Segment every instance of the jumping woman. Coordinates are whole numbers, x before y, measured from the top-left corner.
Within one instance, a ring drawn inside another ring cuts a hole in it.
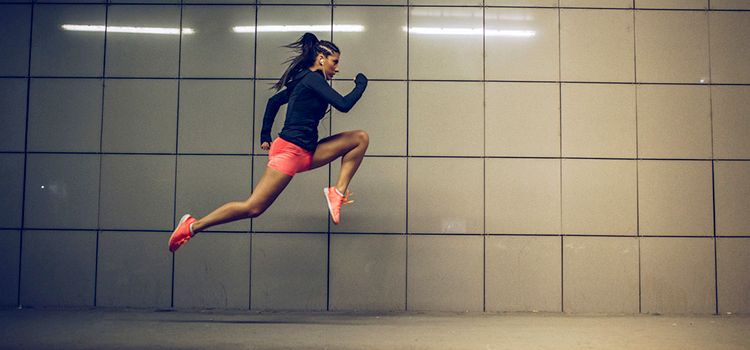
[[[237,220],[257,217],[267,209],[290,182],[295,174],[323,166],[341,157],[341,167],[339,177],[335,186],[324,188],[323,192],[334,224],[339,224],[341,205],[350,203],[347,190],[350,182],[361,163],[369,143],[368,133],[361,130],[343,132],[318,141],[318,125],[330,105],[342,112],[348,112],[361,97],[369,80],[360,72],[354,80],[356,88],[343,97],[326,82],[339,72],[340,49],[330,41],[319,41],[313,33],[306,33],[297,41],[285,46],[299,52],[297,56],[289,59],[290,64],[280,79],[271,87],[278,92],[269,99],[265,111],[261,133],[260,148],[269,150],[267,167],[262,177],[247,200],[243,202],[232,202],[225,204],[201,219],[197,219],[188,214],[184,215],[170,237],[169,250],[174,252],[196,234],[210,227]],[[280,107],[286,103],[288,107],[283,128],[276,139],[272,141],[271,132],[273,122]]]

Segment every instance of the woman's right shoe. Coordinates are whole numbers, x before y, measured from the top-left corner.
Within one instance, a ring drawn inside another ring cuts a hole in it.
[[[335,187],[329,187],[323,189],[324,195],[325,195],[331,217],[334,224],[339,224],[340,220],[340,209],[343,204],[349,204],[354,202],[349,199],[350,192],[348,190],[346,196],[343,196],[339,194]]]

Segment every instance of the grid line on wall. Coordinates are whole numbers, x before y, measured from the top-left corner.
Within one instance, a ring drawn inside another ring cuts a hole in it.
[[[636,236],[638,251],[638,313],[642,313],[642,276],[641,255],[640,220],[640,202],[639,169],[640,160],[635,160],[636,172]],[[638,82],[637,63],[637,46],[636,42],[637,38],[636,33],[636,12],[632,10],[633,26],[633,81]],[[638,118],[638,101],[638,86],[637,84],[633,86],[634,91],[635,115],[635,129],[636,159],[639,155]],[[635,0],[632,0],[633,4],[633,8],[635,8]]]
[[[559,144],[558,154],[560,158],[563,156],[563,134],[562,130],[563,126],[562,99],[562,50],[561,45],[562,37],[561,33],[562,23],[561,9],[559,7],[559,0],[558,1],[557,17],[558,23],[558,116],[559,130],[558,128]],[[560,308],[561,312],[565,312],[564,293],[565,289],[564,288],[564,246],[563,213],[563,162],[562,158],[559,162],[560,175],[559,179],[560,185],[560,292]]]
[[[458,237],[479,236],[485,235],[492,237],[559,237],[561,234],[551,233],[448,233],[425,232],[414,232],[409,235],[418,236],[454,236]],[[713,234],[709,235],[643,235],[639,236],[634,234],[599,234],[577,233],[562,234],[566,237],[616,238],[684,238],[688,239],[707,238],[714,238]],[[105,228],[99,229],[61,228],[24,228],[25,231],[46,231],[65,232],[69,231],[92,232],[100,231],[117,232],[158,233],[168,233],[172,231],[164,230],[142,229],[109,229]],[[299,231],[291,232],[285,231],[259,230],[252,233],[269,234],[276,234],[299,235],[311,234],[318,235],[327,233],[327,231]],[[332,235],[380,235],[389,236],[404,235],[404,232],[352,232],[343,231],[339,232],[331,232]],[[242,233],[247,233],[247,231],[241,230],[222,230],[220,231],[209,231],[201,232],[201,235],[228,235]],[[741,238],[750,238],[750,235],[715,235],[718,239]],[[0,227],[0,230],[18,230],[18,228],[8,227]]]
[[[331,258],[331,219],[329,213],[326,213],[327,221],[327,246],[326,269],[326,310],[330,310],[331,292],[331,280],[330,282],[331,268],[330,260]],[[334,42],[334,33],[333,29],[334,19],[334,13],[333,0],[331,0],[330,15],[330,19],[331,27],[330,32],[331,42]],[[327,113],[328,115],[329,131],[328,129],[329,136],[333,134],[332,111],[330,107]],[[331,163],[327,164],[328,176],[328,186],[331,187],[332,177],[332,168]],[[333,88],[333,81],[329,80],[328,84]]]
[[[26,189],[26,181],[28,169],[28,157],[29,121],[30,101],[31,79],[31,62],[33,43],[33,23],[35,6],[32,4],[30,14],[29,39],[29,45],[27,61],[26,92],[25,124],[24,151],[24,158],[22,190],[21,213],[20,225],[21,229],[19,233],[19,252],[18,275],[17,298],[17,303],[21,308],[21,296],[22,280],[23,276],[22,272],[23,258],[24,225],[25,217]]]
[[[718,254],[717,252],[718,248],[717,246],[718,244],[716,226],[716,195],[715,191],[716,185],[715,166],[716,162],[712,162],[711,165],[712,187],[712,204],[713,226],[713,232],[714,274],[715,310],[715,314],[718,315],[719,313],[719,302],[718,279]]]
[[[709,76],[708,80],[709,100],[709,109],[710,131],[711,143],[710,141],[711,149],[711,156],[712,160],[715,159],[714,135],[713,124],[713,79],[711,59],[711,29],[710,12],[706,10],[706,17],[708,34],[707,36],[708,44],[707,42],[708,58],[708,66]],[[702,85],[707,85],[705,84],[699,84]]]
[[[181,1],[180,10],[179,29],[178,48],[177,87],[176,120],[175,154],[174,163],[174,175],[173,210],[172,221],[172,227],[176,227],[177,204],[178,174],[179,166],[178,162],[179,158],[179,133],[180,111],[181,83],[181,65],[182,43],[183,12],[184,8]],[[171,268],[171,288],[170,307],[174,308],[175,284],[175,269],[176,255],[173,251],[172,255]]]
[[[409,156],[399,155],[376,155],[365,155],[365,158],[381,158],[444,159],[479,159],[483,158],[490,159],[533,159],[537,160],[541,159],[556,160],[604,160],[627,161],[669,161],[692,162],[724,161],[743,162],[750,161],[750,158],[745,159],[737,158],[673,158],[641,158],[623,157],[619,158],[607,157],[579,157],[575,156],[567,157],[535,156],[469,156],[437,155],[413,155]],[[28,154],[57,155],[149,155],[176,156],[214,156],[219,157],[224,156],[228,157],[245,156],[265,156],[264,154],[218,153],[184,153],[152,152],[148,153],[140,152],[78,152],[56,151],[29,151]],[[0,154],[22,154],[25,152],[15,151],[0,151]]]
[[[483,181],[482,185],[483,203],[483,223],[482,221],[483,232],[482,259],[483,263],[482,296],[482,311],[486,313],[487,279],[487,226],[486,222],[487,210],[487,198],[486,194],[487,186],[486,144],[487,140],[486,131],[486,82],[482,84],[483,105],[482,103],[483,124],[482,127],[483,131],[482,136],[483,141],[482,158],[483,167],[482,168],[482,177]],[[482,28],[483,32],[482,39],[482,80],[486,80],[486,13],[485,0],[483,0],[482,15]]]
[[[716,226],[716,157],[714,145],[714,111],[713,86],[708,86],[708,104],[709,122],[711,129],[711,218],[714,236],[713,238],[714,248],[714,314],[719,315],[719,268],[718,245]],[[711,12],[706,9],[706,18],[708,34],[708,82],[713,83],[714,79],[711,67]],[[708,0],[708,8],[711,9],[711,0]]]
[[[258,34],[256,29],[254,32],[253,55],[253,92],[252,115],[252,130],[250,150],[250,193],[254,192],[255,164],[255,160],[254,151],[256,144],[259,140],[255,140],[256,130],[257,90],[257,79],[255,79],[257,75],[257,50]],[[248,277],[248,309],[252,309],[252,288],[253,266],[252,262],[253,252],[253,240],[254,236],[253,231],[255,218],[250,218],[248,225],[249,244]],[[254,25],[257,29],[258,21],[258,7],[257,3],[254,7],[255,11],[254,16]]]
[[[405,150],[406,159],[405,204],[405,228],[404,232],[405,236],[405,267],[404,310],[409,310],[409,301],[408,297],[409,283],[408,277],[409,275],[409,239],[410,235],[409,228],[409,176],[410,160],[408,157],[410,154],[410,94],[411,87],[410,80],[410,43],[411,33],[407,30],[406,39],[406,134],[405,141],[406,145]],[[407,28],[411,27],[411,11],[412,7],[407,6]]]
[[[95,259],[94,292],[93,305],[97,306],[98,283],[99,249],[101,232],[100,228],[101,224],[102,172],[103,168],[103,138],[104,122],[106,79],[103,78],[106,74],[107,48],[106,50],[108,36],[105,30],[104,37],[102,63],[102,70],[101,87],[102,85],[101,99],[99,147],[98,157],[99,161],[99,174],[97,214],[96,246]],[[105,29],[108,25],[108,20],[109,6],[105,4]]]
[[[650,86],[693,86],[697,87],[714,86],[750,86],[750,83],[695,83],[673,82],[633,82],[611,81],[588,81],[566,80],[513,80],[491,79],[454,79],[450,80],[444,79],[410,79],[408,82],[453,83],[516,83],[539,84],[572,84],[595,85],[634,85],[639,86],[643,85]],[[177,80],[173,77],[158,77],[146,76],[140,77],[108,76],[63,76],[33,75],[29,77],[37,79],[60,80],[91,80],[96,79],[119,80]],[[191,77],[189,78],[180,78],[180,80],[209,81],[274,81],[273,79],[265,78],[248,78],[228,77],[224,78],[210,77]],[[405,79],[381,79],[377,78],[371,79],[367,78],[371,81],[386,82],[407,82]],[[0,75],[0,79],[26,78],[26,76],[4,75]],[[349,82],[352,79],[333,79],[333,81]]]
[[[643,85],[666,86],[750,86],[750,83],[697,83],[675,82],[644,82],[602,81],[562,80],[517,80],[495,79],[409,79],[408,82],[462,83],[517,83],[540,84],[555,84],[559,83],[566,84],[607,85]],[[93,75],[89,76],[65,76],[43,75],[31,75],[29,76],[38,79],[80,80],[105,78],[109,80],[176,80],[176,77],[140,76],[98,76]],[[226,77],[181,77],[180,80],[213,81],[266,81],[273,82],[278,79],[268,78]],[[368,78],[369,81],[386,82],[407,82],[407,79],[382,78]],[[0,75],[0,79],[25,78],[28,76],[6,75]],[[336,78],[331,81],[350,82],[351,79]]]

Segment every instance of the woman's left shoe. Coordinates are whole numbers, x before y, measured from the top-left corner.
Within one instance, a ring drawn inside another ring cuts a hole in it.
[[[190,226],[193,223],[198,220],[189,214],[185,214],[181,219],[172,234],[169,241],[169,250],[174,253],[178,248],[189,240],[192,236]]]

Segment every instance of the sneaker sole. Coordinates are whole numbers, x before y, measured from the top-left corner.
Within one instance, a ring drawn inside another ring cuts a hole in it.
[[[333,220],[333,215],[332,208],[329,197],[329,188],[324,188],[323,190],[326,200],[327,205],[329,209],[329,212],[331,219],[332,222],[337,225],[338,224],[337,222]]]

